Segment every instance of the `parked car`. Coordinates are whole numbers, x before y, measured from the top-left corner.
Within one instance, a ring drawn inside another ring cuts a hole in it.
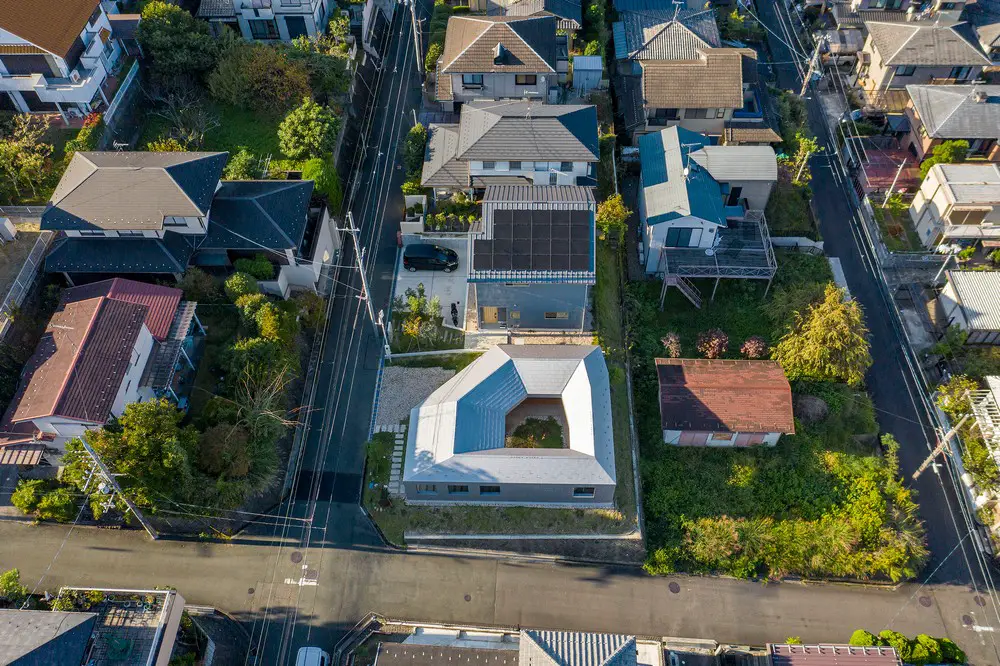
[[[298,652],[294,666],[331,666],[331,661],[330,655],[319,647],[301,647]]]
[[[440,270],[449,273],[458,268],[458,255],[454,250],[436,245],[430,244],[410,244],[405,247],[403,257],[403,265],[408,271],[413,272],[420,270]]]

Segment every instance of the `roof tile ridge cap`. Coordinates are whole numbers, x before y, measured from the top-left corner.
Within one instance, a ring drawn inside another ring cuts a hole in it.
[[[517,37],[537,58],[543,62],[550,72],[554,73],[555,71],[554,67],[547,62],[535,49],[533,46],[505,22],[503,24],[509,32]],[[544,19],[549,20],[554,17],[546,17],[536,16],[534,17],[525,17],[529,20],[536,19]]]
[[[186,270],[187,266],[181,265],[171,251],[165,244],[163,238],[155,238],[157,244],[181,274]]]
[[[289,242],[292,247],[297,247],[297,243],[291,239],[274,219],[261,205],[257,198],[252,199],[254,205],[264,214],[266,218],[277,231]]]
[[[167,177],[168,177],[175,187],[201,215],[207,215],[210,210],[212,201],[210,201],[207,208],[204,212],[200,208],[180,185],[169,170],[174,167],[188,164],[193,160],[189,160],[175,165],[154,167],[155,169],[162,170]],[[161,230],[163,226],[163,221],[161,218]],[[206,158],[197,158],[201,160]],[[214,190],[213,192],[213,201],[214,199]]]
[[[893,27],[902,27],[911,29],[911,33],[907,38],[894,53],[885,59],[886,64],[891,64],[890,62],[894,57],[900,53],[913,38],[917,34],[920,32],[921,26],[895,23],[891,22],[882,22],[883,24],[892,26]]]
[[[442,72],[455,63],[460,58],[486,34],[491,30],[493,26],[502,25],[502,22],[480,20],[480,17],[475,17],[476,22],[484,24],[488,27],[485,28],[449,62],[445,64],[441,67]],[[462,20],[473,20],[473,17],[462,15],[464,16],[450,17]]]
[[[105,296],[97,296],[96,298],[99,302],[93,312],[85,330],[78,344],[74,345],[74,352],[69,371],[64,378],[62,383],[50,410],[50,415],[54,415],[59,414],[59,407],[63,399],[70,380],[76,372],[78,363],[82,354],[84,348],[99,316],[109,298]],[[83,301],[77,301],[74,303],[80,303]]]
[[[939,132],[944,125],[959,109],[963,107],[968,99],[968,95],[960,95],[957,90],[953,92],[959,98],[957,102],[949,113],[937,123],[937,128]],[[937,87],[948,88],[948,86],[939,86]],[[947,91],[950,93],[953,91]]]
[[[50,203],[55,206],[78,189],[96,173],[101,169],[91,160],[87,156],[81,152],[76,152],[71,160],[70,165],[77,155],[83,160],[89,164],[92,170],[88,173],[86,177],[81,180],[72,188],[61,196],[58,201],[50,199]],[[56,189],[58,189],[58,185],[57,183]]]

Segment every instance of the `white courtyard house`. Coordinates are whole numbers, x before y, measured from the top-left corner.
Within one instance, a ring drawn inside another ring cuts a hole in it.
[[[195,303],[182,301],[181,290],[117,278],[66,290],[39,343],[23,371],[19,387],[3,418],[0,458],[19,464],[37,464],[46,455],[55,461],[64,450],[66,442],[121,415],[128,404],[163,396],[178,399],[174,389],[178,370],[195,370],[189,352],[196,323]]]
[[[411,412],[403,471],[403,488],[407,504],[473,504],[519,506],[612,508],[616,480],[609,376],[601,348],[594,346],[564,345],[500,345],[492,348],[448,381]],[[514,434],[532,420],[558,424],[559,438],[526,446]]]
[[[909,213],[917,233],[926,248],[932,248],[942,243],[969,242],[1000,243],[1000,166],[991,163],[967,164],[935,164],[928,172],[909,209]]]
[[[59,113],[65,122],[108,106],[118,85],[117,68],[124,52],[119,32],[110,17],[119,13],[116,3],[93,0],[40,0],[36,1],[4,2],[0,8],[0,111]],[[128,26],[130,36],[138,16]]]
[[[248,40],[265,41],[290,41],[300,36],[315,37],[324,33],[331,16],[331,10],[336,6],[334,0],[202,0],[197,11],[198,17],[209,21],[214,33],[218,35],[225,29],[232,29]]]

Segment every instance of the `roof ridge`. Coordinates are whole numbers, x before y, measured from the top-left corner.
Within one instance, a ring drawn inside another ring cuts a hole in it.
[[[504,24],[510,32],[518,36],[518,37],[522,42],[534,55],[546,65],[550,71],[554,73],[555,70],[535,49],[525,38],[518,33],[505,22]],[[552,16],[534,16],[525,18],[532,19],[553,19],[554,25],[556,25]]]
[[[289,243],[292,247],[296,247],[297,243],[291,239],[274,219],[261,205],[255,197],[252,201],[256,207],[260,210],[271,224]]]
[[[474,20],[487,26],[449,62],[445,64],[441,67],[442,72],[452,65],[460,58],[487,33],[493,26],[503,24],[500,22],[479,20],[478,17]],[[464,20],[471,18],[467,16],[449,17],[449,21],[453,18]]]
[[[920,31],[920,27],[906,24],[886,23],[886,24],[894,26],[899,26],[907,28],[912,28],[910,35],[899,47],[892,55],[885,59],[885,63],[889,64],[890,60],[900,53],[913,38]]]
[[[78,344],[74,344],[74,354],[70,366],[70,370],[66,374],[50,410],[50,415],[54,414],[58,414],[58,410],[71,379],[75,373],[84,347],[92,331],[100,313],[109,299],[105,296],[98,296],[99,303],[92,314],[85,331]],[[76,303],[86,302],[84,301],[78,301]]]

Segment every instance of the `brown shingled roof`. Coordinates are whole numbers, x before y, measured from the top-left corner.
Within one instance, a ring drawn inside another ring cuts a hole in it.
[[[685,430],[763,433],[774,432],[794,434],[791,388],[778,362],[766,360],[675,359],[655,359],[659,383],[660,405],[662,428],[666,430]]]
[[[0,28],[12,33],[60,57],[66,56],[87,24],[90,17],[99,4],[99,0],[0,0]]]
[[[643,91],[646,105],[655,108],[740,108],[743,104],[743,92],[742,59],[746,49],[718,48],[699,51],[700,59],[679,61],[658,60],[642,62],[643,76]]]
[[[555,38],[556,22],[553,17],[467,16],[454,16],[449,18],[440,74],[457,73],[488,73],[492,72],[523,73],[555,72]],[[496,53],[498,45],[502,46],[503,53],[500,64],[496,62]]]
[[[99,297],[62,304],[52,317],[34,353],[25,366],[18,392],[12,402],[11,421],[17,422],[57,415],[89,422],[102,423],[108,419],[115,398],[131,361],[132,351],[142,328],[148,306],[108,298]]]

